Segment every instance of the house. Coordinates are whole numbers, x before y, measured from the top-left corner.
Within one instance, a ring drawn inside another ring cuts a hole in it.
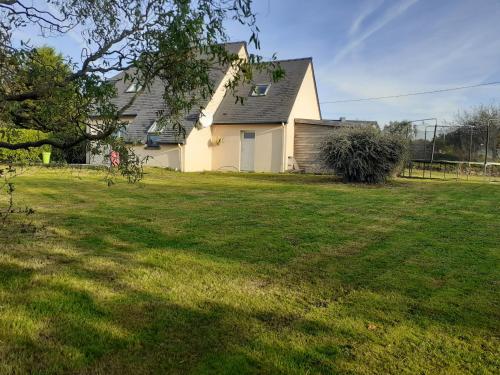
[[[123,115],[128,124],[123,135],[126,141],[131,142],[135,153],[142,158],[148,156],[147,166],[167,167],[187,172],[198,171],[235,171],[282,172],[298,167],[295,158],[306,162],[308,157],[314,156],[314,150],[304,150],[304,147],[318,148],[318,144],[296,144],[297,137],[296,130],[297,126],[301,128],[310,122],[311,128],[318,128],[317,124],[329,125],[322,120],[312,59],[307,58],[278,61],[285,72],[285,77],[277,82],[271,82],[267,72],[256,72],[253,84],[242,84],[237,89],[237,95],[246,97],[244,104],[236,103],[234,96],[226,92],[225,85],[233,73],[229,67],[225,72],[213,71],[213,79],[217,88],[212,97],[203,106],[203,115],[195,111],[184,117],[183,124],[186,135],[179,135],[177,131],[166,129],[158,133],[155,122],[158,111],[162,110],[164,105],[162,98],[163,88],[160,83],[154,83],[151,89],[140,94],[134,103]],[[125,104],[137,89],[124,82],[122,73],[114,78],[118,94],[116,101],[118,107]],[[242,42],[226,44],[230,52],[238,54],[240,58],[247,58],[246,44]],[[103,160],[90,155],[86,157],[89,164],[100,164]],[[315,168],[314,160],[305,163]]]

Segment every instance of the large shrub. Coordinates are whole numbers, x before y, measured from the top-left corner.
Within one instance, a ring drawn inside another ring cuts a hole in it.
[[[325,140],[320,153],[322,161],[327,169],[331,169],[346,181],[351,182],[377,183],[384,182],[401,164],[404,159],[407,147],[405,141],[400,137],[389,134],[385,134],[374,128],[347,128],[335,132]]]
[[[0,162],[16,162],[27,163],[41,161],[41,148],[36,148],[13,150],[4,149],[0,148]],[[14,142],[19,143],[39,140],[45,134],[35,130],[19,129],[15,129],[4,127],[0,123],[0,141],[7,142]]]

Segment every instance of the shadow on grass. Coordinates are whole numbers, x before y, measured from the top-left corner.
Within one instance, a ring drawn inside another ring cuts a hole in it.
[[[215,262],[249,264],[251,276],[261,277],[282,288],[301,288],[302,297],[312,305],[319,303],[315,295],[318,291],[328,291],[324,297],[319,299],[320,303],[330,304],[347,297],[353,291],[371,291],[375,293],[393,293],[405,298],[404,318],[423,326],[434,323],[460,327],[491,330],[495,314],[483,304],[446,305],[446,300],[453,304],[455,298],[451,292],[457,289],[470,290],[473,299],[485,292],[478,286],[470,286],[466,278],[456,282],[457,267],[442,261],[455,255],[431,249],[434,242],[427,238],[428,245],[416,242],[420,238],[413,235],[415,223],[403,221],[383,230],[365,229],[363,241],[349,245],[346,240],[338,241],[325,251],[307,251],[325,243],[325,239],[306,238],[298,243],[287,245],[279,239],[280,246],[276,252],[266,241],[260,241],[264,236],[250,236],[236,231],[222,241],[212,244],[212,236],[196,236],[190,231],[169,235],[148,225],[133,225],[128,223],[123,226],[116,226],[112,234],[105,236],[99,232],[94,235],[67,241],[86,255],[106,257],[119,266],[117,270],[105,268],[97,270],[83,264],[73,269],[74,273],[87,279],[108,282],[115,287],[119,287],[120,274],[132,267],[142,267],[154,271],[168,272],[168,264],[165,269],[157,263],[163,254],[186,254],[195,259],[199,256],[208,257]],[[155,261],[145,259],[140,262],[134,260],[134,256],[153,249],[157,257]],[[429,261],[428,270],[424,271],[412,264],[416,261],[422,262]],[[370,321],[372,312],[358,311],[358,316]],[[95,215],[84,221],[99,222],[105,218]],[[427,303],[440,295],[443,303]],[[351,248],[351,254],[343,254],[344,248]],[[454,281],[454,285],[446,285],[446,280]],[[65,263],[66,259],[58,259],[57,264]],[[391,308],[379,307],[388,312]]]
[[[289,174],[283,173],[279,174],[257,173],[227,173],[222,172],[218,173],[209,173],[210,176],[214,177],[227,178],[229,176],[235,179],[240,179],[246,181],[253,181],[273,183],[282,183],[294,185],[300,184],[301,185],[314,185],[319,184],[338,183],[342,181],[339,177],[332,175],[326,175],[320,174],[316,175],[312,174]]]
[[[89,252],[79,251],[70,256],[58,253],[50,255],[44,249],[8,253],[12,264],[16,262],[24,266],[17,266],[1,261],[0,268],[2,305],[8,305],[10,313],[0,318],[0,360],[0,373],[95,374],[149,374],[153,373],[184,374],[190,371],[224,373],[285,373],[284,369],[276,367],[276,363],[247,349],[256,344],[259,350],[267,345],[258,338],[262,330],[279,333],[286,329],[309,336],[329,332],[330,328],[321,323],[305,319],[298,315],[268,311],[249,311],[208,300],[188,301],[184,304],[171,302],[168,291],[160,297],[121,282],[129,270],[145,266],[128,258],[128,268],[109,268],[112,278],[90,271]],[[318,361],[301,362],[307,355],[292,347],[270,348],[276,357],[288,361],[301,360],[300,366],[318,367]],[[334,363],[331,358],[319,365],[332,371]],[[124,255],[116,253],[113,259],[120,263]],[[12,313],[17,317],[12,325]]]
[[[489,343],[497,321],[485,276],[495,272],[483,265],[493,258],[486,251],[461,245],[476,242],[487,248],[495,239],[467,232],[468,219],[452,210],[441,217],[434,215],[438,207],[431,207],[419,217],[403,198],[393,203],[397,210],[378,205],[381,199],[344,193],[341,200],[325,197],[308,200],[307,193],[279,200],[282,190],[267,186],[265,194],[248,198],[248,184],[236,191],[224,190],[224,184],[214,184],[208,189],[223,191],[216,197],[200,194],[195,187],[182,187],[170,193],[168,185],[142,193],[126,188],[93,194],[92,186],[86,186],[92,205],[74,206],[73,196],[64,197],[66,206],[48,211],[58,232],[50,241],[7,245],[0,254],[0,373],[85,373],[89,374],[164,373],[338,373],[342,360],[361,365],[363,350],[375,353],[376,360],[415,366],[409,372],[435,359],[435,351],[443,351],[439,341],[422,341],[420,328],[453,336],[463,332]],[[384,330],[368,333],[368,321],[388,329],[405,325],[412,345],[391,357],[380,354],[398,345],[393,337],[383,338]],[[246,297],[262,301],[257,309],[252,301],[241,299],[241,278],[266,282]],[[268,176],[236,175],[237,180],[270,181]],[[47,201],[57,204],[63,192],[53,188]],[[291,176],[273,176],[278,181],[295,186]],[[454,242],[446,242],[446,229],[455,231]],[[135,199],[167,193],[137,205]],[[475,353],[488,354],[492,348],[474,348]],[[434,220],[427,226],[427,214],[432,211]],[[181,196],[172,209],[169,200]],[[415,348],[424,348],[418,357],[414,355]],[[306,178],[322,182],[323,176]],[[128,275],[143,277],[129,281]],[[436,368],[446,362],[438,358]],[[226,292],[231,301],[222,302]],[[462,341],[457,347],[469,349]],[[161,214],[160,226],[154,223]],[[198,205],[185,204],[197,200]],[[470,274],[476,282],[469,283]],[[132,194],[134,201],[125,200]]]
[[[168,234],[147,224],[142,225],[127,223],[115,226],[113,232],[106,236],[101,232],[78,239],[67,239],[73,246],[94,253],[112,258],[125,268],[133,261],[132,255],[152,249],[161,253],[181,252],[194,257],[198,255],[207,256],[216,261],[250,264],[251,272],[256,272],[255,266],[259,265],[258,271],[260,276],[284,288],[303,288],[313,295],[318,289],[331,291],[325,300],[333,302],[347,290],[365,290],[380,293],[390,292],[401,295],[408,301],[406,318],[424,325],[430,323],[449,324],[453,326],[491,330],[495,320],[493,311],[483,304],[465,304],[446,306],[446,302],[439,304],[425,304],[442,294],[441,300],[455,303],[454,290],[469,290],[471,301],[487,293],[477,282],[474,286],[465,278],[457,278],[457,272],[470,272],[471,267],[479,267],[488,261],[479,258],[472,263],[458,265],[455,260],[458,252],[468,253],[467,241],[471,237],[466,233],[462,233],[464,246],[446,244],[448,227],[438,230],[440,223],[428,223],[425,210],[415,217],[415,211],[401,211],[393,217],[393,225],[387,226],[363,227],[363,238],[353,242],[349,235],[342,238],[329,237],[329,233],[318,236],[298,236],[283,230],[274,232],[274,243],[270,243],[265,227],[251,233],[235,230],[225,234],[222,239],[214,240],[212,226],[202,224],[196,227]],[[109,277],[108,270],[95,271],[86,276],[97,279]],[[107,217],[94,214],[81,222],[103,222]],[[469,224],[462,218],[456,218],[457,224],[451,220],[446,224],[458,229],[459,222],[465,229]],[[417,234],[424,226],[432,226],[435,232],[422,236]],[[139,266],[155,268],[155,264],[144,260]],[[489,241],[493,247],[494,238],[482,240],[485,245]],[[328,245],[324,251],[319,249]]]

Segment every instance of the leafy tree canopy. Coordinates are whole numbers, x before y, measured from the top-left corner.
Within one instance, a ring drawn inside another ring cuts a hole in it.
[[[400,136],[406,139],[411,139],[415,136],[415,131],[412,126],[412,123],[408,120],[404,120],[402,121],[390,121],[383,129],[384,133],[393,135]]]
[[[455,117],[454,124],[459,127],[455,132],[455,138],[452,133],[448,138],[450,142],[460,145],[462,143],[459,135],[468,135],[472,129],[472,142],[476,145],[488,145],[488,150],[489,154],[493,160],[498,160],[499,156],[500,134],[500,105],[495,105],[480,105],[458,113]]]
[[[13,141],[0,141],[0,147],[12,150],[50,145],[60,149],[68,149],[86,141],[92,141],[96,144],[112,144],[115,149],[122,146],[112,135],[125,124],[119,119],[140,93],[136,93],[124,107],[118,108],[111,102],[116,92],[107,76],[126,71],[125,78],[148,90],[155,79],[161,79],[165,88],[163,95],[166,111],[160,114],[159,124],[171,124],[182,132],[179,118],[213,93],[214,89],[209,73],[214,67],[233,66],[237,73],[226,85],[232,92],[241,81],[251,81],[254,69],[268,69],[273,79],[279,79],[284,73],[273,64],[264,64],[259,56],[252,55],[248,61],[228,52],[221,43],[229,40],[225,26],[228,20],[237,21],[249,29],[251,43],[259,48],[258,29],[252,7],[252,0],[48,0],[43,3],[19,0],[0,0],[0,120],[4,126],[41,131],[48,136],[36,141],[17,142]],[[81,51],[81,62],[52,53],[49,49],[38,49],[28,43],[13,40],[12,32],[35,26],[42,36],[59,36],[78,31],[87,44]],[[120,150],[123,169],[138,160],[124,147]],[[99,118],[99,126],[91,121],[90,117]]]

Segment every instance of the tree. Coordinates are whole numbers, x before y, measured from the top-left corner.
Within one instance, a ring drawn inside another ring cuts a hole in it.
[[[411,121],[406,120],[401,121],[391,121],[383,128],[383,132],[388,134],[400,136],[406,139],[410,140],[414,138],[416,130],[413,129]]]
[[[64,118],[77,110],[78,97],[74,93],[73,86],[65,95],[64,102],[58,99],[41,101],[28,100],[11,105],[8,112],[4,111],[0,115],[3,120],[0,124],[0,141],[11,143],[16,143],[40,140],[49,137],[48,130],[40,127],[34,128],[25,123],[32,112],[37,112],[41,117],[43,116],[55,123],[61,122]],[[25,57],[22,64],[18,68],[18,74],[10,80],[11,87],[21,87],[25,89],[41,85],[49,79],[55,82],[61,82],[71,72],[70,68],[64,61],[62,55],[56,53],[53,48],[44,46],[32,50]],[[0,160],[25,161],[33,161],[39,158],[40,148],[10,150],[0,148]]]
[[[98,145],[111,144],[114,149],[120,148],[122,173],[138,160],[113,134],[125,125],[121,120],[121,116],[141,92],[134,94],[128,103],[119,109],[111,102],[116,93],[113,84],[105,78],[111,74],[126,71],[125,79],[134,82],[144,90],[148,90],[155,79],[161,79],[165,88],[163,98],[167,110],[160,114],[158,121],[160,127],[170,124],[182,133],[181,116],[213,93],[214,89],[210,74],[211,69],[223,66],[234,66],[236,73],[226,86],[233,91],[241,81],[251,81],[253,69],[268,69],[273,79],[279,79],[284,73],[273,64],[263,64],[260,56],[251,55],[248,61],[228,52],[221,43],[228,40],[225,24],[229,18],[249,27],[251,42],[259,49],[258,30],[251,7],[252,0],[48,0],[39,9],[30,2],[19,0],[0,0],[0,121],[13,128],[39,130],[48,136],[36,141],[18,142],[0,141],[0,148],[15,150],[50,145],[59,149],[68,149],[87,141],[93,141],[97,146],[95,150],[103,149]],[[82,49],[82,61],[77,62],[65,57],[65,64],[47,61],[44,54],[26,42],[17,43],[12,38],[12,31],[35,26],[42,35],[62,35],[79,30],[87,46]],[[90,118],[99,118],[98,124]]]
[[[472,146],[476,152],[478,148],[485,147],[488,143],[488,153],[494,161],[499,158],[498,151],[498,147],[500,143],[500,105],[480,105],[468,111],[467,110],[457,114],[455,117],[455,122],[458,128],[455,133],[468,135],[472,131]],[[447,135],[450,142],[456,141],[457,147],[464,143],[459,136],[453,137]],[[462,146],[468,148],[470,142],[467,140],[467,146]]]

